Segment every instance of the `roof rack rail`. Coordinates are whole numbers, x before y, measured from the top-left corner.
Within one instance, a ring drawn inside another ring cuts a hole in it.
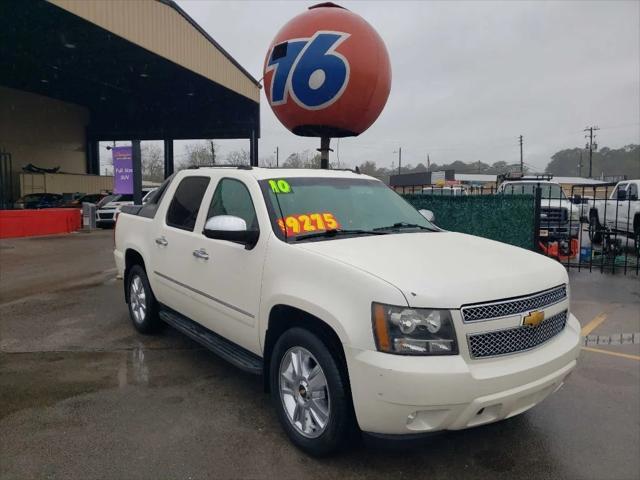
[[[554,178],[552,174],[537,174],[525,175],[521,172],[510,172],[503,174],[499,174],[497,177],[497,183],[499,184],[505,181],[550,181]]]
[[[227,168],[231,169],[233,168],[241,170],[252,170],[253,168],[252,166],[248,165],[196,165],[194,166],[190,166],[186,168],[189,169],[210,168]]]

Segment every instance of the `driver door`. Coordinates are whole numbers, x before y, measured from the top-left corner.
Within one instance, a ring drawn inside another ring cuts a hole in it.
[[[198,238],[194,247],[206,252],[208,259],[192,266],[192,274],[203,294],[197,305],[196,319],[224,337],[256,353],[260,353],[256,328],[258,316],[263,266],[268,237],[267,232],[268,224],[260,226],[253,202],[263,202],[257,183],[246,184],[237,178],[221,178],[215,188],[210,204],[202,207],[208,209],[204,221],[214,216],[223,215],[231,215],[241,218],[245,221],[248,230],[264,230],[253,248],[247,249],[245,245],[225,240],[212,239],[204,236],[201,228],[197,232]]]

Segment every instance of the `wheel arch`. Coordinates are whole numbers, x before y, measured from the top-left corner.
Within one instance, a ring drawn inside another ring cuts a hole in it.
[[[269,373],[273,349],[278,339],[284,332],[293,327],[304,328],[318,336],[332,352],[336,352],[338,362],[346,376],[347,384],[349,385],[347,365],[344,349],[340,337],[331,325],[320,318],[302,309],[286,304],[276,304],[270,309],[264,343],[263,356],[263,379],[265,392],[269,392]]]
[[[135,249],[131,248],[127,248],[125,252],[125,259],[124,280],[123,285],[125,297],[125,302],[128,303],[129,301],[129,292],[127,286],[127,281],[130,269],[135,265],[139,265],[146,271],[146,267],[144,259],[141,253]]]

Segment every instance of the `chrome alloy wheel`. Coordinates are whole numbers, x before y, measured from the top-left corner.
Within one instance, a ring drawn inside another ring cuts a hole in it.
[[[316,438],[324,432],[330,417],[329,389],[325,375],[320,365],[312,354],[305,348],[297,346],[289,349],[282,358],[279,371],[279,377],[280,397],[285,411],[290,422],[300,434],[308,438]]]
[[[139,275],[135,275],[131,281],[130,286],[130,307],[134,320],[138,325],[145,321],[147,308],[146,301],[146,295],[142,281]]]

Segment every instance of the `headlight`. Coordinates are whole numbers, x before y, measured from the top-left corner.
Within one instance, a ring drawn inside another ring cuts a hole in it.
[[[456,338],[450,312],[445,310],[419,309],[387,305],[373,302],[372,307],[372,323],[377,349],[382,352],[405,355],[453,355],[458,353]]]

